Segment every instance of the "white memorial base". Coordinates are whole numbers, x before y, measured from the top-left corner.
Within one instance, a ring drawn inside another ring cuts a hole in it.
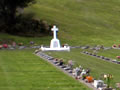
[[[58,40],[57,38],[57,34],[58,28],[55,27],[57,26],[53,26],[53,28],[51,29],[53,32],[53,39],[51,40],[50,47],[49,48],[41,46],[40,50],[41,49],[43,51],[70,51],[70,47],[68,46],[61,47],[60,44],[59,38]]]
[[[54,49],[59,48],[60,48],[60,41],[57,39],[52,39],[50,44],[50,48],[56,48]]]
[[[51,48],[41,47],[41,50],[44,51],[70,51],[70,47],[68,46],[66,47],[65,45],[64,47],[56,48]]]

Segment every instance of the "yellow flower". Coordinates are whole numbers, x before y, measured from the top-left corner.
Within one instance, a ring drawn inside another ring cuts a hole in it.
[[[105,80],[107,77],[107,75],[104,75]]]

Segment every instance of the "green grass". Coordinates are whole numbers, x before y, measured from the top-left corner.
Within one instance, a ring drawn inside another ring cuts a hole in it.
[[[119,44],[120,42],[119,37],[120,39],[119,25],[120,27],[120,11],[119,13],[120,5],[120,0],[63,0],[36,0],[37,2],[37,3],[25,9],[25,13],[35,13],[35,18],[46,20],[51,24],[57,24],[60,30],[59,31],[59,37],[62,42],[63,43],[67,43],[71,45],[95,45],[102,44],[106,46],[111,46],[114,44]]]
[[[100,50],[98,53],[98,55],[100,55],[112,58],[113,59],[119,60],[120,62],[120,59],[116,58],[116,56],[120,56],[120,50],[115,49],[111,49],[109,50]]]
[[[120,59],[119,59],[115,56],[120,56],[120,50],[118,49],[109,49],[107,50],[101,49],[97,51],[96,52],[95,54],[106,57],[113,59],[115,59],[119,61],[120,61]],[[87,49],[83,51],[87,51],[91,53],[94,53],[94,50],[90,49]]]
[[[82,50],[80,49],[72,49],[71,52],[47,52],[48,54],[56,57],[57,58],[63,58],[63,59],[67,65],[67,61],[69,60],[73,60],[75,62],[75,66],[73,67],[80,66],[78,65],[84,66],[82,67],[86,69],[89,68],[91,69],[91,74],[95,79],[99,79],[102,73],[103,74],[112,74],[114,78],[112,81],[112,87],[115,87],[115,84],[118,82],[120,82],[120,77],[119,79],[120,74],[119,69],[120,71],[120,65],[119,65],[105,61],[104,61],[100,59],[98,59],[94,57],[87,55],[81,53]]]
[[[0,51],[0,90],[91,90],[84,85],[73,79],[62,72],[54,67],[50,64],[43,60],[33,54],[32,55],[33,50],[15,50],[11,51],[7,50],[4,50]]]
[[[22,43],[26,45],[30,45],[30,41],[34,41],[36,45],[49,45],[49,41],[50,41],[52,37],[51,36],[39,37],[27,37],[15,36],[3,33],[1,33],[0,36],[0,43],[2,41],[6,41],[7,43],[12,44],[12,41],[15,41],[17,43]]]
[[[36,0],[37,2],[37,3],[30,6],[24,10],[24,13],[33,13],[35,14],[34,18],[45,20],[50,24],[56,24],[59,28],[60,29],[58,34],[62,44],[64,43],[68,43],[70,45],[95,45],[102,44],[105,46],[111,46],[114,44],[120,44],[120,39],[119,41],[120,35],[119,29],[120,25],[120,10],[119,12],[120,6],[120,0],[77,0]],[[33,39],[38,43],[41,42],[42,44],[49,45],[49,41],[51,40],[51,37],[39,37],[42,39],[37,38]],[[22,41],[26,43],[24,39],[23,41],[24,38],[18,38],[17,42],[18,41]],[[25,40],[28,41],[29,41],[29,39]]]
[[[37,3],[25,9],[25,13],[35,13],[34,19],[35,18],[37,18],[48,21],[49,24],[55,24],[59,27],[59,31],[58,36],[62,44],[64,43],[68,43],[70,45],[76,45],[74,46],[81,45],[97,45],[112,46],[113,44],[117,44],[117,46],[120,42],[120,31],[119,33],[120,25],[120,0],[35,0],[37,1]],[[0,84],[2,90],[6,89],[7,90],[17,90],[15,89],[22,90],[32,90],[34,86],[36,88],[34,89],[39,89],[40,85],[42,89],[43,90],[45,86],[45,90],[49,90],[50,89],[46,87],[50,87],[51,90],[58,90],[58,86],[61,90],[67,89],[72,90],[73,88],[67,86],[68,83],[75,88],[79,88],[78,84],[73,85],[71,82],[72,79],[62,74],[58,75],[57,73],[61,73],[56,69],[51,66],[47,63],[43,61],[39,60],[39,58],[33,55],[31,51],[0,51],[0,71],[1,69],[0,78]],[[109,73],[113,75],[114,77],[112,85],[114,86],[116,82],[120,82],[120,77],[119,79],[120,74],[119,69],[120,71],[120,65],[118,65],[100,60],[96,58],[82,54],[81,55],[81,50],[77,50],[75,49],[68,53],[68,52],[52,52],[48,53],[56,57],[63,58],[67,61],[67,60],[71,59],[75,61],[77,65],[81,65],[85,68],[91,68],[91,74],[97,79],[99,78],[100,74],[105,73]],[[49,44],[52,37],[42,37],[36,38],[21,37],[4,34],[0,34],[0,40],[8,39],[12,39],[16,41],[17,42],[22,42],[26,44],[28,44],[31,40],[36,42],[38,44],[50,45]],[[106,51],[101,51],[97,54],[102,55],[103,55],[107,57],[115,58],[119,54],[119,50],[108,50]],[[63,79],[59,84],[59,80],[55,78],[56,82],[57,83],[53,83],[52,79],[54,75],[54,74],[59,76],[59,78],[65,78],[65,83]],[[45,73],[49,73],[48,72],[44,72],[41,73],[37,71],[43,69],[44,67],[46,71],[51,71],[53,69],[57,72],[49,72],[51,74],[49,75]],[[45,77],[46,78],[51,81],[46,81]],[[62,83],[64,82],[66,86],[65,87]],[[43,65],[38,65],[43,62]],[[82,85],[81,87],[85,88]],[[32,71],[34,72],[29,72]]]

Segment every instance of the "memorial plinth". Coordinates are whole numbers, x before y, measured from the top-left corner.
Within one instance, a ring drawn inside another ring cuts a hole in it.
[[[53,32],[53,39],[51,40],[50,47],[48,48],[41,46],[41,50],[44,51],[70,51],[70,47],[68,46],[61,47],[59,39],[57,39],[57,34],[58,28],[55,26],[54,25],[52,29],[51,29]]]

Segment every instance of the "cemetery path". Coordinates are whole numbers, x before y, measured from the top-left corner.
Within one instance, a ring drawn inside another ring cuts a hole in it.
[[[41,51],[40,53],[34,54],[36,55],[43,59],[44,60],[45,60],[51,64],[55,67],[59,69],[61,71],[73,78],[75,79],[75,77],[70,73],[66,71],[62,68],[56,65],[50,60],[46,58],[41,55]],[[79,82],[84,84],[90,88],[92,88],[94,90],[99,90],[92,85],[93,84],[87,83],[84,81],[80,79],[78,79]],[[47,54],[44,55],[49,56]]]

